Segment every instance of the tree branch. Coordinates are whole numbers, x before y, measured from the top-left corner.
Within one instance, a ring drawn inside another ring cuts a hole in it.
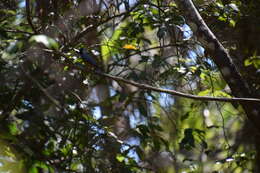
[[[189,25],[196,36],[203,46],[212,56],[212,58],[218,67],[221,72],[223,77],[230,87],[234,95],[241,97],[250,95],[252,94],[252,92],[245,80],[244,80],[232,61],[231,57],[227,51],[212,32],[202,18],[194,5],[191,0],[177,0],[176,2],[181,8],[184,13],[184,14]]]
[[[32,22],[30,14],[30,0],[26,0],[26,14],[27,20],[29,24],[36,35],[38,32],[36,28],[35,28]]]
[[[121,82],[132,85],[141,89],[153,91],[158,92],[165,93],[173,95],[196,100],[208,101],[212,101],[229,102],[259,102],[260,104],[260,99],[252,98],[234,98],[216,97],[204,96],[200,96],[189,94],[188,94],[173,90],[160,88],[155,87],[145,84],[138,83],[130,80],[125,79],[121,77],[115,76],[97,71],[94,72],[94,73],[107,78],[113,79],[113,80]]]
[[[26,76],[38,87],[51,102],[56,106],[62,110],[63,110],[63,108],[59,102],[59,101],[54,98],[49,94],[47,90],[43,88],[41,84],[32,76],[23,69],[23,66],[21,69]]]
[[[183,12],[186,19],[193,32],[206,50],[211,56],[214,62],[218,67],[224,79],[229,86],[231,90],[233,95],[237,97],[255,97],[254,91],[243,78],[232,61],[231,57],[227,51],[212,32],[202,18],[191,0],[175,0],[177,4]],[[258,124],[260,121],[260,102],[240,102],[247,115],[247,116],[258,130],[260,133],[260,128]]]
[[[74,64],[72,59],[69,58],[64,54],[60,52],[48,49],[42,49],[47,52],[56,54],[60,56],[65,57],[65,59],[64,63],[71,68],[78,69],[87,72],[93,73],[103,77],[111,79],[116,81],[121,82],[132,85],[141,89],[170,94],[176,96],[192,99],[196,100],[209,101],[231,102],[240,102],[240,103],[244,102],[251,103],[253,102],[260,103],[260,99],[254,98],[242,98],[236,97],[230,98],[220,97],[200,96],[189,94],[184,93],[177,91],[168,89],[160,88],[155,87],[150,85],[144,84],[139,83],[134,81],[125,79],[121,77],[116,76],[101,72],[102,71],[96,70],[92,70],[88,69],[83,66],[76,65]]]

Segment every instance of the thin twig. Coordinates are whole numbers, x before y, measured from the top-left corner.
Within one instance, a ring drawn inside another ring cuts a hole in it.
[[[32,22],[30,14],[30,0],[26,0],[26,14],[27,20],[29,24],[36,35],[38,32],[36,28],[35,28]]]
[[[26,72],[25,71],[23,68],[21,68],[25,75],[35,84],[36,84],[39,89],[44,93],[47,98],[59,108],[62,110],[63,108],[59,102],[59,101],[54,98],[49,94],[47,90],[43,88],[41,84],[32,76]]]
[[[72,60],[67,57],[63,53],[47,49],[44,49],[44,51],[52,53],[65,57],[65,64],[72,68],[75,68],[84,71],[93,73],[110,79],[128,84],[132,85],[141,89],[164,93],[170,94],[176,96],[192,99],[196,100],[209,101],[229,102],[260,102],[260,99],[254,98],[245,98],[231,97],[233,98],[219,97],[201,96],[184,93],[170,89],[158,88],[150,85],[144,84],[139,83],[131,80],[125,79],[121,77],[115,76],[105,73],[104,73],[99,70],[93,70],[85,68],[81,66],[74,65]]]
[[[26,34],[33,35],[33,33],[25,31],[19,30],[15,30],[9,29],[7,30],[3,30],[4,32],[17,33],[21,33]]]

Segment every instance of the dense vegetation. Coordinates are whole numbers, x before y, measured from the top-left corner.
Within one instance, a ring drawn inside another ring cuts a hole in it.
[[[209,1],[197,0],[193,2],[189,0],[119,0],[115,1],[101,0],[6,0],[0,2],[0,146],[0,171],[39,173],[44,172],[133,172],[206,173],[229,172],[235,173],[252,172],[260,172],[260,63],[260,14],[260,0],[221,0]],[[81,48],[85,48],[98,64],[97,68],[83,60],[77,52]]]

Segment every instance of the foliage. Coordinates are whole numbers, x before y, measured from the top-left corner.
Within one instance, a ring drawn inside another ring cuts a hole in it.
[[[247,136],[243,112],[237,103],[226,103],[192,100],[134,87],[99,75],[96,71],[107,73],[144,84],[162,88],[170,89],[201,96],[224,97],[232,97],[232,93],[221,77],[219,70],[193,34],[177,6],[174,2],[158,0],[148,1],[83,1],[17,1],[11,0],[5,3],[0,2],[0,52],[0,139],[4,140],[22,156],[22,163],[29,173],[46,172],[191,172],[249,172],[253,170],[256,152],[252,146],[252,139]],[[241,60],[242,73],[246,75],[256,89],[260,87],[259,80],[254,80],[259,74],[259,52],[256,47],[250,47],[250,40],[243,46],[225,35],[232,33],[233,29],[243,29],[242,20],[245,15],[256,15],[253,1],[248,6],[246,2],[237,0],[229,3],[225,1],[208,2],[194,1],[206,21],[212,21],[213,29],[221,40],[228,38],[226,46],[234,54],[243,52],[246,58]],[[85,47],[100,64],[101,68],[96,69],[80,59],[75,50]],[[252,12],[246,11],[247,6],[251,8]],[[238,40],[244,40],[238,33]],[[252,31],[257,26],[252,24]]]

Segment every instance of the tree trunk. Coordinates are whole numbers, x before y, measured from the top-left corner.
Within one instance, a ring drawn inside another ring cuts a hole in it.
[[[224,79],[229,86],[234,96],[239,97],[253,98],[257,96],[255,89],[251,86],[249,86],[245,79],[241,75],[236,67],[227,51],[208,27],[198,12],[191,0],[175,0],[177,4],[184,13],[186,19],[193,32],[201,43],[219,69]],[[257,152],[256,159],[256,167],[255,172],[259,172],[259,168],[260,162],[260,128],[259,124],[260,120],[260,104],[256,102],[244,102],[240,102],[240,103],[244,110],[248,118],[253,125],[255,130],[254,129],[255,147]]]
[[[184,12],[185,18],[186,16],[187,21],[194,33],[202,44],[206,50],[211,56],[214,62],[218,67],[224,79],[229,86],[234,96],[239,97],[253,98],[256,93],[252,92],[254,91],[247,83],[243,78],[232,61],[232,60],[229,54],[208,27],[196,9],[191,0],[177,0],[176,2]],[[260,133],[260,127],[257,126],[258,122],[260,119],[259,115],[260,111],[260,104],[256,102],[240,102],[246,113],[248,118],[250,119]]]

